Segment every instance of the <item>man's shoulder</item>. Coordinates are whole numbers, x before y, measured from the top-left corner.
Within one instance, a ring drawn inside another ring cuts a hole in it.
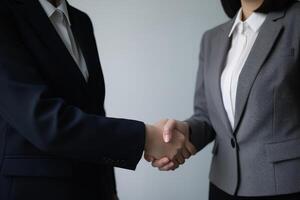
[[[78,9],[75,7],[70,5],[69,8],[69,12],[70,12],[78,18],[80,18],[80,20],[82,20],[87,21],[91,23],[91,20],[88,14],[83,11]]]
[[[0,48],[2,49],[4,45],[18,43],[20,38],[19,35],[16,22],[12,16],[13,16],[13,14],[11,10],[6,4],[4,6],[4,1],[2,1],[0,0],[0,25],[1,29],[0,34]]]

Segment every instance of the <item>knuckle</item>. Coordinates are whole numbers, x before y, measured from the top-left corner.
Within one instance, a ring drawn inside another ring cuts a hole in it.
[[[181,133],[179,138],[180,142],[185,143],[186,137],[182,134]]]
[[[181,159],[179,159],[179,164],[183,164],[184,163],[184,159],[179,158]]]
[[[183,154],[184,159],[185,158],[189,158],[190,157],[188,153],[184,153],[186,154]]]
[[[171,159],[169,160],[174,160],[177,154],[175,151],[169,158]]]
[[[159,168],[161,166],[157,163],[153,162],[152,165],[154,167]]]

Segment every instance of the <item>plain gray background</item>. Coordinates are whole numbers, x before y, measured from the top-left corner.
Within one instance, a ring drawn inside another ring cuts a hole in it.
[[[106,84],[106,108],[108,116],[136,119],[149,123],[153,123],[163,118],[173,118],[181,120],[188,117],[192,114],[193,96],[201,37],[204,31],[228,20],[223,11],[219,0],[79,0],[68,0],[71,4],[87,13],[92,18]],[[188,161],[181,168],[174,172],[160,172],[143,160],[139,164],[135,172],[116,168],[118,191],[121,200],[205,200],[208,196],[208,187],[209,183],[208,176],[211,157],[211,147],[209,146]]]

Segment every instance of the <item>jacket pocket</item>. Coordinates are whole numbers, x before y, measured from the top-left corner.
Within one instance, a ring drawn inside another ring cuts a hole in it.
[[[293,48],[290,47],[285,48],[281,53],[281,56],[284,57],[294,57],[295,55],[296,49],[292,47]]]
[[[279,142],[266,144],[265,148],[266,148],[267,157],[268,161],[273,163],[278,162],[286,161],[287,160],[300,159],[300,138],[295,139],[281,142]]]
[[[7,176],[40,177],[71,177],[72,175],[72,164],[69,162],[64,160],[44,158],[5,158],[3,161],[1,172],[2,175]]]
[[[295,193],[300,191],[300,175],[299,171],[300,167],[300,139],[291,140],[275,143],[267,144],[266,149],[268,161],[273,165],[274,172],[275,190],[278,194],[289,193]]]

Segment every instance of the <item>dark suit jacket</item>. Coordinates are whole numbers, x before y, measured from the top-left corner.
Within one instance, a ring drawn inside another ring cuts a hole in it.
[[[235,19],[229,21],[208,31],[204,34],[201,47],[200,60],[195,97],[195,113],[188,121],[192,131],[191,140],[199,150],[215,139],[210,176],[210,181],[224,191],[232,195],[236,193],[240,196],[273,196],[300,192],[300,75],[300,3],[296,2],[287,9],[276,12],[270,12],[261,28],[257,38],[239,77],[236,100],[235,126],[231,127],[222,100],[220,84],[220,80],[232,39],[228,37]]]
[[[131,169],[135,168],[141,157],[144,148],[145,126],[142,122],[122,119],[114,119],[105,117],[105,111],[103,105],[105,93],[105,88],[91,21],[86,14],[70,6],[68,7],[72,25],[72,29],[86,60],[90,76],[88,83],[86,83],[83,76],[37,0],[0,0],[0,168],[0,199],[60,200],[77,199],[111,199],[115,189],[114,182],[113,166]]]

